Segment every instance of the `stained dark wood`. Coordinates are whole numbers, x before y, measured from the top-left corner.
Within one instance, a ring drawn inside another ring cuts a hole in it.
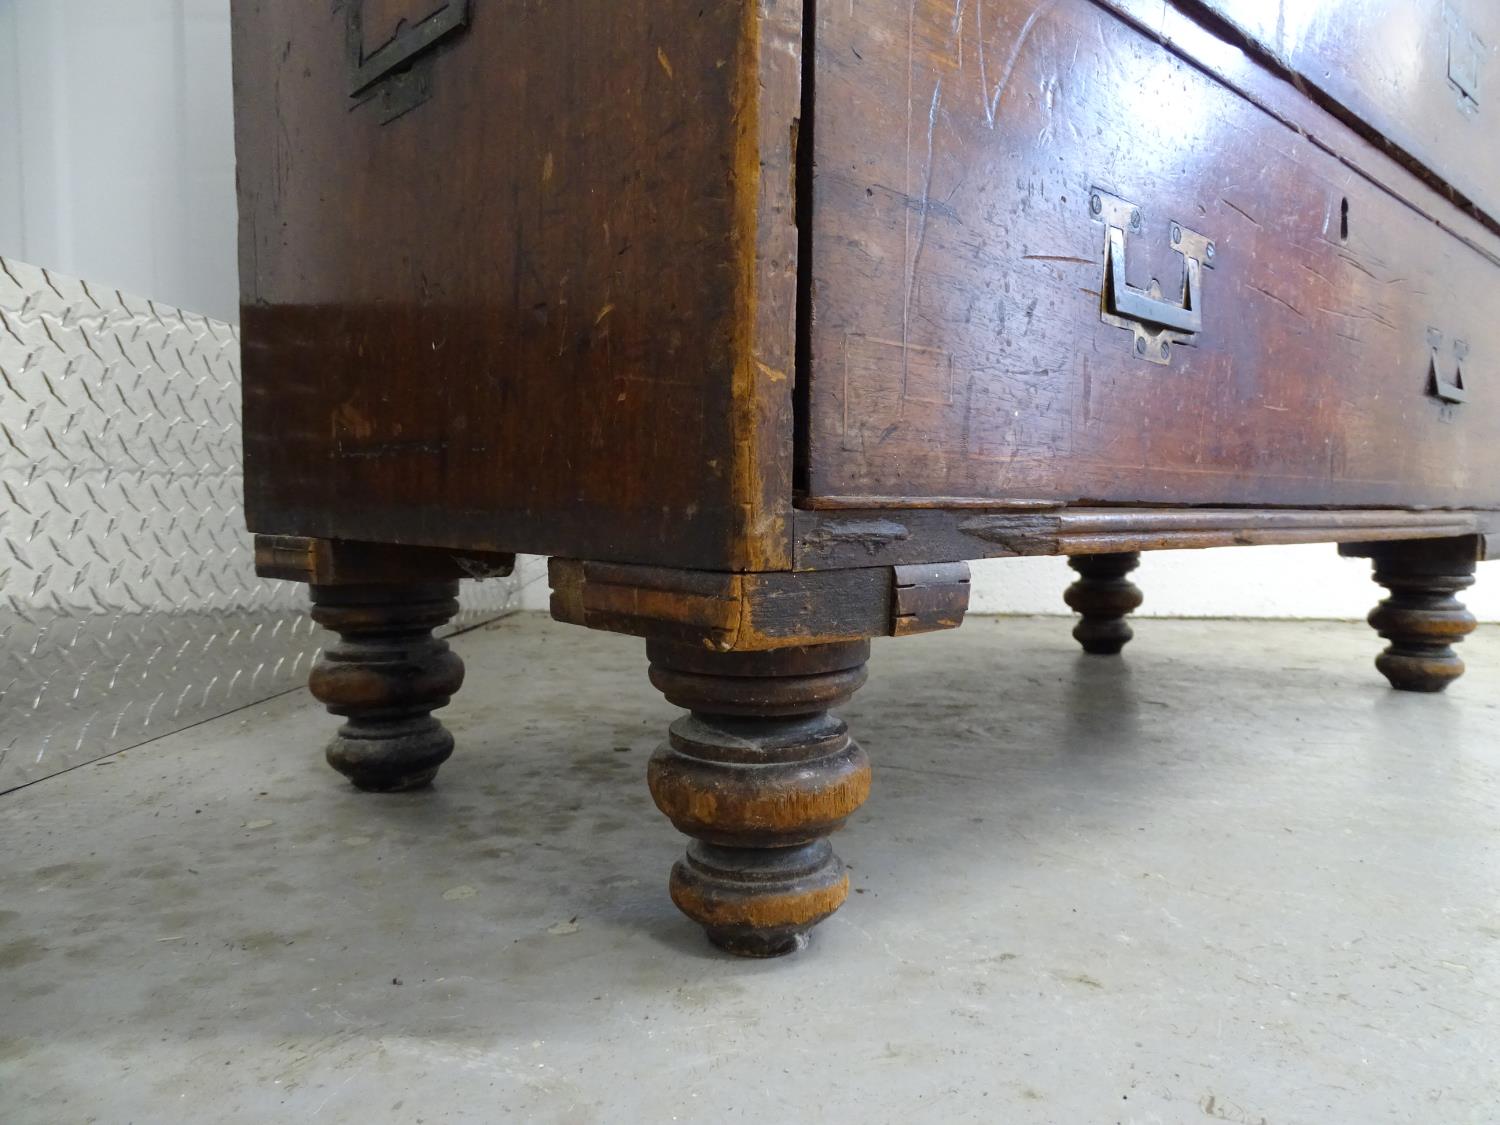
[[[967,562],[900,566],[891,568],[893,585],[892,636],[905,636],[956,628],[961,624],[969,605],[970,573]]]
[[[254,537],[256,573],[262,577],[319,585],[378,584],[449,581],[509,576],[514,569],[515,555],[307,538],[263,535]]]
[[[583,626],[665,640],[718,652],[764,651],[958,627],[968,606],[969,585],[967,564],[905,568],[880,567],[812,573],[731,574],[555,559],[550,560],[551,612],[555,619]]]
[[[327,748],[328,762],[362,789],[379,792],[408,790],[428,785],[453,749],[453,738],[430,712],[446,704],[463,681],[462,660],[431,633],[457,613],[459,580],[503,576],[513,572],[514,555],[284,536],[255,536],[256,573],[263,577],[309,584],[313,619],[340,634],[338,643],[326,647],[310,674],[310,691],[334,713],[348,719]]]
[[[1391,148],[1361,124],[1336,115],[1311,95],[1305,82],[1255,51],[1239,47],[1243,35],[1224,27],[1224,21],[1191,0],[1095,0],[1136,29],[1149,36],[1352,171],[1377,184],[1432,225],[1457,238],[1492,262],[1500,263],[1500,245],[1493,225],[1469,208],[1454,205],[1453,193]]]
[[[247,519],[255,532],[497,551],[515,549],[727,569],[786,566],[790,511],[796,248],[793,161],[800,88],[800,5],[754,0],[707,4],[682,0],[559,0],[543,4],[473,3],[469,28],[422,55],[428,99],[394,119],[349,97],[345,16],[360,0],[330,5],[294,0],[233,0],[241,259]],[[436,4],[380,9],[365,0],[378,39],[403,13],[415,19]]]
[[[1391,592],[1369,615],[1369,624],[1391,644],[1376,658],[1376,666],[1396,689],[1417,692],[1441,692],[1464,673],[1465,667],[1452,646],[1475,630],[1477,621],[1455,596],[1472,585],[1481,544],[1473,536],[1443,540],[1359,545],[1340,548],[1343,554],[1373,559],[1374,580]]]
[[[809,494],[1205,504],[1490,507],[1500,501],[1500,415],[1444,405],[1429,394],[1429,328],[1470,345],[1470,355],[1500,355],[1500,283],[1492,257],[1444,233],[1384,187],[1360,176],[1324,142],[1306,138],[1219,84],[1161,42],[1088,0],[948,2],[821,4],[817,8]],[[1140,288],[1155,276],[1170,296],[1181,285],[1182,259],[1169,248],[1173,222],[1212,238],[1217,260],[1203,273],[1204,332],[1163,366],[1135,357],[1130,333],[1100,322],[1104,227],[1089,211],[1094,186],[1137,203],[1143,220],[1127,241],[1127,279]]]
[[[1424,173],[1500,222],[1500,80],[1500,7],[1488,0],[1320,0],[1315,3],[1269,3],[1265,0],[1188,0],[1182,7],[1215,14],[1346,120],[1421,168]]]
[[[337,633],[340,640],[326,648],[310,674],[310,691],[333,713],[346,719],[327,748],[328,763],[363,790],[378,792],[408,791],[429,785],[454,748],[454,738],[430,712],[445,706],[464,681],[464,666],[458,655],[431,633],[458,612],[457,581],[421,583],[311,586],[313,620]]]
[[[1139,566],[1140,553],[1126,552],[1069,557],[1069,564],[1080,576],[1065,592],[1064,600],[1070,608],[1082,615],[1072,634],[1088,654],[1099,655],[1118,655],[1135,634],[1125,618],[1143,603],[1143,594],[1127,576]]]
[[[845,701],[865,682],[868,642],[791,648],[755,653],[713,653],[696,646],[649,641],[650,680],[672,702],[691,711],[671,725],[668,739],[651,760],[648,783],[657,805],[679,830],[695,839],[669,881],[673,901],[721,947],[741,956],[771,957],[791,952],[804,944],[808,930],[837,910],[848,895],[848,875],[827,839],[865,801],[870,789],[870,760],[828,709]]]
[[[1441,538],[1500,529],[1500,513],[1455,511],[1240,509],[1055,508],[1049,512],[1002,509],[932,509],[797,512],[794,528],[794,555],[796,568],[809,571],[912,563],[927,560],[952,560],[1030,555],[1074,555],[1155,550],[1303,543]]]
[[[1500,448],[1480,399],[1455,409],[1428,395],[1428,328],[1468,346],[1472,382],[1496,354],[1499,239],[1259,60],[1239,52],[1161,0],[940,2],[646,4],[473,5],[468,28],[422,53],[426,99],[392,120],[349,98],[344,12],[280,0],[236,0],[234,12],[241,187],[249,520],[264,533],[500,551],[509,548],[724,572],[862,565],[854,543],[820,557],[793,541],[794,434],[805,424],[802,504],[820,508],[1030,509],[1085,500],[1184,505],[1492,505]],[[1103,230],[1086,207],[1096,184],[1139,202],[1144,221],[1126,247],[1129,281],[1181,276],[1166,235],[1173,219],[1213,236],[1219,259],[1205,274],[1206,332],[1162,367],[1134,358],[1127,334],[1098,321]],[[372,43],[429,11],[425,0],[388,7],[362,0]],[[940,562],[960,540],[921,533],[886,563]],[[794,374],[800,289],[804,354]]]
[[[1270,18],[1250,0],[623,0],[501,4],[471,0],[232,0],[241,220],[247,512],[261,574],[312,584],[316,618],[341,633],[312,674],[313,692],[347,720],[328,756],[362,788],[426,785],[453,746],[433,714],[461,684],[462,662],[431,631],[454,612],[455,579],[506,571],[516,550],[550,554],[555,618],[647,637],[654,683],[686,709],[649,771],[655,801],[694,842],[671,878],[673,899],[723,947],[748,956],[787,953],[844,900],[849,882],[827,839],[869,792],[869,762],[829,711],[862,684],[869,639],[957,626],[968,604],[968,558],[1068,554],[1080,576],[1068,594],[1086,650],[1118,653],[1140,594],[1127,578],[1140,550],[1329,541],[1370,556],[1392,596],[1370,618],[1391,644],[1378,663],[1396,686],[1436,691],[1463,669],[1451,647],[1473,624],[1455,598],[1500,530],[1500,418],[1490,392],[1500,357],[1500,231],[1488,85],[1466,106],[1434,86],[1434,12],[1464,18],[1484,42],[1483,78],[1500,43],[1493,6],[1477,0],[1338,0]],[[1164,313],[1191,276],[1193,308]],[[1140,308],[1179,326],[1139,328]]]

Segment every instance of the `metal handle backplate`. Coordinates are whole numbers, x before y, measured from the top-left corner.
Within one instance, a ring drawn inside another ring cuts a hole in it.
[[[1090,213],[1105,229],[1104,256],[1100,314],[1102,322],[1132,331],[1136,356],[1157,364],[1169,364],[1172,344],[1191,342],[1203,329],[1203,268],[1213,268],[1217,248],[1210,239],[1175,222],[1169,223],[1171,246],[1183,257],[1183,278],[1180,298],[1168,300],[1155,279],[1147,290],[1131,286],[1126,279],[1126,257],[1127,233],[1142,236],[1145,224],[1140,207],[1095,187],[1090,194]]]
[[[1114,312],[1125,317],[1191,334],[1202,331],[1202,319],[1199,262],[1193,258],[1185,258],[1183,297],[1180,304],[1165,300],[1157,293],[1132,287],[1125,281],[1125,233],[1120,229],[1112,226],[1109,230],[1109,257],[1106,274],[1109,280],[1108,298]]]
[[[1469,392],[1465,385],[1464,368],[1469,352],[1468,344],[1462,340],[1452,340],[1451,348],[1444,348],[1444,335],[1436,329],[1428,328],[1427,334],[1430,356],[1427,391],[1430,396],[1445,404],[1456,406],[1469,401]],[[1454,376],[1450,379],[1443,374],[1449,362],[1445,353],[1451,350]]]

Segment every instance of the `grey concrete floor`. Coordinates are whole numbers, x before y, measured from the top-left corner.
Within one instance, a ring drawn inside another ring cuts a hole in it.
[[[716,953],[666,899],[665,875],[681,844],[644,792],[644,763],[674,711],[646,685],[643,645],[523,616],[460,640],[470,682],[447,716],[461,747],[430,793],[393,797],[358,795],[320,762],[330,719],[297,693],[0,798],[0,1114],[3,1122],[963,1122],[1486,1123],[1500,1122],[1500,643],[1488,627],[1464,646],[1470,674],[1442,698],[1394,694],[1370,667],[1377,638],[1359,625],[1145,621],[1123,660],[1077,654],[1065,619],[974,619],[958,633],[876,643],[871,682],[843,712],[877,764],[875,796],[838,840],[857,891],[800,956],[774,962],[739,962]]]

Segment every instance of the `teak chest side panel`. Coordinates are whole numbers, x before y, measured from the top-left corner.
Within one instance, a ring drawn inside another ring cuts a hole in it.
[[[809,502],[825,497],[988,497],[1182,504],[1495,507],[1500,500],[1500,417],[1481,375],[1500,355],[1500,274],[1491,261],[1149,38],[1087,0],[914,3],[820,4],[816,30],[816,140]],[[1089,209],[1094,187],[1138,205],[1143,222],[1127,235],[1125,279],[1141,290],[1156,277],[1169,300],[1180,293],[1185,261],[1169,244],[1174,222],[1215,242],[1216,261],[1202,271],[1202,331],[1161,365],[1135,356],[1130,332],[1100,321],[1106,224]],[[1468,347],[1470,402],[1456,407],[1429,393],[1433,329],[1447,376],[1455,340]]]
[[[362,6],[371,43],[443,5],[419,2],[318,5],[298,0],[235,0],[233,8],[242,252],[247,510],[252,531],[498,550],[523,542],[528,550],[714,568],[788,566],[796,251],[791,171],[800,82],[801,5],[748,1],[627,0],[468,5],[468,25],[420,55],[427,97],[408,111],[350,97],[347,13]]]

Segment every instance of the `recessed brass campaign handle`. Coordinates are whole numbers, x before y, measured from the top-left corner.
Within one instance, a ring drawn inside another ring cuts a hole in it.
[[[1183,258],[1183,281],[1179,300],[1165,298],[1160,283],[1154,279],[1148,289],[1135,288],[1126,281],[1126,245],[1128,236],[1142,237],[1147,227],[1140,206],[1097,187],[1090,192],[1089,209],[1092,219],[1105,227],[1103,275],[1099,293],[1100,321],[1132,332],[1134,355],[1153,364],[1169,364],[1174,344],[1196,345],[1204,327],[1204,270],[1215,267],[1216,247],[1212,240],[1175,222],[1168,223],[1170,246]]]
[[[1121,316],[1195,335],[1202,330],[1202,320],[1200,264],[1197,259],[1184,255],[1185,277],[1181,304],[1156,297],[1146,291],[1130,286],[1125,279],[1125,232],[1117,227],[1110,227],[1108,250],[1109,299],[1112,310]]]
[[[1451,349],[1444,347],[1444,335],[1436,329],[1430,327],[1427,332],[1430,355],[1427,392],[1430,396],[1447,405],[1456,406],[1468,401],[1469,393],[1465,385],[1464,367],[1469,353],[1468,344],[1463,340],[1453,340],[1451,344],[1453,375],[1451,379],[1445,376],[1444,372],[1450,362],[1444,353]]]

